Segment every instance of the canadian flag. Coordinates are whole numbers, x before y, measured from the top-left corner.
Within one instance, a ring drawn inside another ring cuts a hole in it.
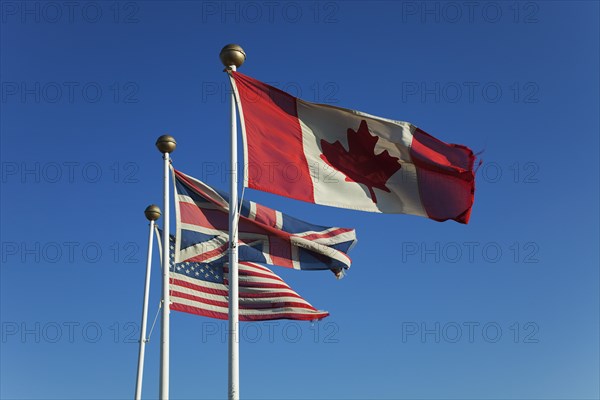
[[[461,223],[468,223],[474,198],[474,153],[466,146],[443,143],[410,123],[382,118],[357,111],[304,101],[238,72],[230,72],[233,89],[236,95],[244,139],[245,174],[244,183],[247,187],[317,204],[374,212],[411,214],[427,217],[437,221],[452,219]]]

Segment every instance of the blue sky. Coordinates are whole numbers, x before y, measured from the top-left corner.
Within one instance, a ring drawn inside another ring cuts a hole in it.
[[[353,267],[340,282],[329,273],[276,270],[299,293],[332,316],[317,324],[286,322],[243,324],[241,350],[241,394],[243,398],[520,399],[590,399],[599,397],[599,141],[599,7],[597,2],[333,2],[217,2],[167,1],[0,2],[1,143],[1,288],[0,397],[8,399],[117,399],[133,397],[148,225],[142,213],[147,204],[161,202],[161,157],[153,145],[157,137],[168,132],[178,140],[174,166],[218,188],[227,190],[228,124],[228,89],[218,55],[225,43],[241,43],[249,56],[240,71],[308,100],[351,108],[390,118],[409,121],[444,141],[463,144],[483,153],[470,225],[443,223],[406,215],[378,215],[312,205],[248,189],[245,197],[317,224],[356,227],[359,243],[352,251]],[[177,313],[171,313],[171,398],[225,398],[227,382],[226,322]],[[147,349],[144,398],[158,397],[159,328],[155,330]],[[154,268],[150,300],[151,322],[159,300],[160,276]]]

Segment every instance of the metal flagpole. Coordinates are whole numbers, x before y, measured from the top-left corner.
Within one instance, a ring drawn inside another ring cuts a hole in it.
[[[238,210],[237,183],[237,124],[235,100],[235,96],[232,90],[231,99],[231,171],[229,217],[229,316],[229,338],[228,345],[229,351],[228,374],[228,399],[235,400],[240,399],[239,388],[239,303],[238,280],[238,250],[237,246],[238,236],[238,221],[237,214]],[[242,48],[235,44],[229,44],[220,51],[220,58],[227,70],[234,71],[245,62],[246,56]]]
[[[153,240],[155,221],[159,219],[161,215],[161,212],[159,207],[155,205],[149,205],[144,212],[146,217],[150,222],[147,258],[145,281],[141,325],[139,347],[138,363],[135,396],[135,400],[141,400],[144,363],[146,338],[147,318],[148,304],[150,283],[152,254]]]
[[[170,313],[169,278],[169,257],[170,251],[169,247],[170,239],[169,224],[170,220],[169,211],[169,177],[170,153],[176,149],[176,141],[171,135],[162,135],[157,140],[156,145],[159,151],[163,153],[164,165],[164,172],[163,176],[164,186],[164,203],[163,234],[162,271],[163,275],[162,286],[162,318],[161,331],[160,366],[159,399],[164,400],[169,400],[169,367]]]

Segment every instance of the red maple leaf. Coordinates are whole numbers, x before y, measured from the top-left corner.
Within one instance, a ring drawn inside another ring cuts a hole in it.
[[[340,142],[330,143],[322,139],[320,143],[323,153],[320,158],[332,167],[346,175],[345,181],[364,184],[368,189],[373,201],[377,204],[374,187],[389,193],[386,183],[392,175],[402,168],[398,158],[390,156],[387,150],[375,155],[374,150],[379,137],[371,135],[366,120],[362,120],[357,131],[347,129],[348,151],[346,151]]]

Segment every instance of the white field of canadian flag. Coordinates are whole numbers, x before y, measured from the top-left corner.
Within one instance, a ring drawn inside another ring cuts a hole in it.
[[[474,198],[474,154],[467,146],[443,143],[410,123],[378,117],[357,111],[303,101],[273,87],[237,72],[231,72],[231,81],[238,103],[244,140],[245,177],[243,182],[247,187],[317,204],[374,212],[411,214],[430,218],[437,221],[454,220],[461,223],[468,223]]]

